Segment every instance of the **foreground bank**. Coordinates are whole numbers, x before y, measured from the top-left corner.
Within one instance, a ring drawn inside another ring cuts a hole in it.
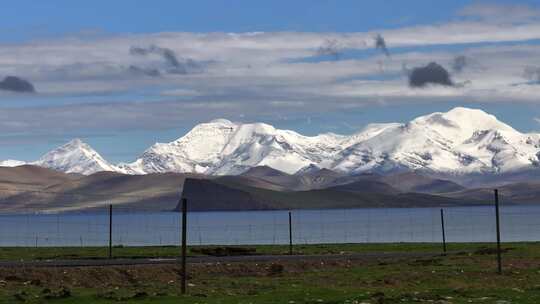
[[[207,263],[189,264],[188,296],[179,295],[180,266],[174,265],[85,267],[5,268],[0,271],[0,304],[17,302],[40,303],[54,299],[58,303],[109,303],[119,301],[126,303],[238,303],[453,303],[538,303],[540,299],[540,243],[512,243],[504,246],[504,270],[502,275],[497,274],[493,246],[486,244],[450,244],[451,254],[426,257],[406,256],[385,258],[375,256],[351,260],[346,258],[328,260],[323,257],[296,261]],[[340,248],[345,252],[379,249],[384,252],[419,252],[438,249],[424,244],[387,244],[383,245],[350,245]],[[304,247],[305,252],[340,252],[338,246],[318,246]],[[271,250],[282,251],[284,247],[256,248],[262,252]]]

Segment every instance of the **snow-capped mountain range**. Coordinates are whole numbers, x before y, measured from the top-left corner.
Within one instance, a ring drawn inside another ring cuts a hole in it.
[[[444,113],[434,113],[419,117],[407,123],[370,124],[355,134],[347,136],[328,133],[315,136],[304,136],[293,131],[277,129],[270,125],[262,123],[241,124],[221,119],[197,125],[186,135],[170,143],[155,143],[132,163],[110,164],[88,145],[76,139],[46,154],[36,162],[28,163],[70,173],[90,174],[101,171],[113,171],[130,174],[142,174],[164,172],[187,172],[214,175],[235,175],[257,166],[268,166],[291,174],[314,168],[325,168],[346,173],[377,172],[392,172],[398,170],[416,170],[445,174],[494,173],[511,172],[537,168],[540,164],[540,134],[523,134],[481,110],[458,107]],[[0,162],[0,166],[18,166],[24,162],[10,160]]]

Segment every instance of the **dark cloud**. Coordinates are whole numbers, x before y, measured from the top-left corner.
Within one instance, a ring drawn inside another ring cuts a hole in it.
[[[468,65],[468,61],[467,57],[463,55],[459,55],[454,58],[452,62],[452,67],[453,71],[458,73],[462,72],[464,68]]]
[[[384,38],[381,34],[377,34],[375,38],[374,37],[375,43],[375,48],[380,50],[388,57],[390,57],[390,53],[387,47],[387,46],[386,42]]]
[[[130,54],[133,55],[145,56],[153,52],[151,50],[153,49],[152,46],[148,48],[145,48],[132,46],[130,49]]]
[[[158,77],[162,74],[161,73],[158,69],[152,68],[147,68],[139,67],[134,65],[130,65],[132,66],[129,66],[128,71],[132,74],[136,75],[140,75],[154,77]]]
[[[182,66],[180,62],[177,58],[175,53],[172,50],[164,48],[160,50],[162,50],[162,55],[168,64],[176,68],[181,68]]]
[[[524,69],[524,77],[526,78],[531,82],[535,84],[540,84],[540,67],[529,66]]]
[[[35,91],[33,84],[28,81],[15,76],[7,76],[1,81],[0,82],[0,90],[5,90],[14,92],[25,93],[34,93]]]
[[[430,84],[434,84],[446,86],[454,86],[453,82],[448,71],[442,66],[434,62],[430,62],[427,66],[421,67],[417,67],[413,69],[409,72],[409,86],[415,88],[420,88]]]
[[[171,49],[165,48],[160,47],[155,45],[152,45],[146,48],[138,47],[130,47],[130,54],[140,56],[145,56],[151,54],[156,54],[162,56],[165,61],[169,66],[177,68],[181,67],[181,64],[176,55]]]
[[[171,74],[178,74],[185,75],[194,72],[200,72],[203,70],[203,66],[194,60],[188,58],[186,59],[177,57],[176,53],[172,50],[167,48],[160,47],[155,45],[152,45],[146,48],[138,47],[130,47],[130,54],[138,56],[145,56],[151,54],[156,54],[161,56],[164,60],[167,66],[167,72]]]
[[[335,60],[339,60],[339,59],[341,55],[341,50],[342,48],[339,43],[338,40],[334,39],[326,39],[322,44],[317,50],[316,55],[319,56],[330,56],[334,57]]]

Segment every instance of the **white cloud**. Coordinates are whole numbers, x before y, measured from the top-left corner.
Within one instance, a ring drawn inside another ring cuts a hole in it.
[[[162,58],[149,56],[143,57],[129,55],[130,46],[143,46],[156,45],[171,49],[180,57],[214,62],[213,66],[208,68],[208,73],[213,75],[248,74],[254,72],[265,72],[276,65],[280,67],[287,67],[290,60],[313,56],[322,43],[329,39],[338,41],[342,50],[361,50],[374,48],[373,33],[310,33],[280,32],[278,33],[254,33],[238,34],[216,33],[205,34],[185,33],[164,33],[118,37],[88,39],[84,40],[75,38],[33,42],[24,44],[0,46],[0,74],[20,74],[38,83],[40,82],[70,80],[89,81],[99,79],[109,82],[113,79],[125,79],[134,78],[125,71],[130,65],[149,65],[161,68]],[[389,48],[471,43],[525,41],[533,39],[540,39],[540,23],[535,23],[503,25],[466,21],[438,25],[410,27],[392,30],[380,31],[386,39]],[[153,80],[146,79],[151,85]]]
[[[225,116],[252,118],[266,115],[293,116],[297,113],[318,113],[373,104],[387,104],[395,102],[409,102],[461,100],[469,102],[538,102],[540,86],[527,84],[523,74],[524,68],[540,61],[540,46],[530,40],[540,39],[540,22],[535,16],[537,12],[519,7],[509,10],[510,14],[521,18],[520,22],[489,22],[484,20],[499,13],[501,8],[476,5],[464,9],[460,15],[476,18],[440,24],[419,26],[377,31],[383,35],[390,49],[404,47],[387,58],[382,53],[364,57],[363,50],[374,48],[374,32],[346,33],[310,33],[288,32],[264,33],[164,33],[89,38],[84,39],[70,38],[16,44],[0,45],[0,75],[17,75],[33,81],[39,93],[34,99],[56,97],[85,96],[67,104],[47,103],[19,108],[0,108],[0,127],[3,131],[22,132],[30,130],[95,129],[169,128],[178,125],[180,120],[193,121]],[[462,72],[451,76],[456,83],[471,83],[460,88],[431,87],[424,89],[410,89],[403,71],[404,64],[410,68],[435,61],[449,68],[454,57],[459,54],[467,55],[468,63]],[[132,46],[148,47],[152,45],[172,49],[178,58],[187,58],[206,64],[203,72],[175,75],[163,72],[167,68],[161,56],[132,56],[129,51]],[[322,43],[335,40],[344,56],[337,60],[320,61],[313,58]],[[158,78],[129,72],[131,65],[163,71]],[[0,92],[0,106],[19,102],[10,94]],[[445,46],[474,43],[459,51],[446,50]],[[96,95],[110,95],[114,102],[103,103],[104,97],[93,99]],[[436,52],[425,46],[439,45]]]

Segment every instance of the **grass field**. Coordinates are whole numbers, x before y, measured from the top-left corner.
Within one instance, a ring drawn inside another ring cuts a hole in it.
[[[30,260],[73,259],[108,259],[108,247],[0,247],[0,260],[9,260],[13,261]],[[347,254],[369,252],[442,252],[442,245],[432,243],[389,243],[387,244],[332,244],[310,245],[296,245],[292,248],[295,254],[317,255],[324,254]],[[151,246],[147,247],[113,247],[113,258],[154,258],[161,257],[166,258],[179,257],[181,249],[177,246]],[[233,248],[248,249],[255,250],[254,254],[268,254],[272,255],[289,253],[289,245],[256,245],[252,246],[226,246]],[[485,243],[457,243],[448,245],[448,251],[455,251],[474,250],[480,247],[488,247],[494,245]],[[189,246],[188,251],[188,256],[196,256],[205,255],[197,249],[206,248],[219,248],[223,246]],[[535,243],[515,243],[513,246],[525,251],[530,246],[536,246]]]
[[[206,263],[189,265],[189,295],[179,296],[179,267],[175,265],[165,265],[52,268],[10,268],[0,269],[0,303],[214,303],[347,303],[351,304],[372,303],[540,303],[540,243],[512,243],[503,245],[504,272],[501,276],[496,273],[496,261],[492,245],[482,244],[449,244],[450,255],[427,258],[396,257],[388,258],[368,258],[356,260],[315,260],[261,263]],[[295,247],[296,252],[310,254],[366,252],[430,252],[440,250],[440,246],[432,244],[382,244],[360,245],[316,245]],[[58,248],[5,248],[0,250],[2,259],[57,257]],[[115,248],[115,254],[127,256],[175,256],[179,248]],[[63,256],[78,257],[94,254],[97,258],[107,255],[104,248],[71,248],[69,253]],[[258,253],[283,253],[287,251],[287,246],[255,246]]]

